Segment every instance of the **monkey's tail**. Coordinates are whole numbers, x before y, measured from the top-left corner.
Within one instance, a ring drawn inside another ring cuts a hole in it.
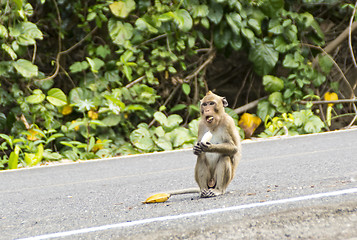
[[[186,188],[188,189],[184,189],[169,191],[167,192],[168,194],[173,195],[190,194],[195,193],[200,193],[200,189],[198,188]]]

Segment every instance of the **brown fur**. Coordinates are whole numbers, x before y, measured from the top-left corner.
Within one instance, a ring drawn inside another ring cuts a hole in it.
[[[232,180],[235,174],[236,168],[241,157],[241,147],[239,134],[232,118],[226,113],[224,109],[228,104],[225,98],[212,93],[213,92],[208,92],[205,97],[201,100],[201,119],[199,123],[198,136],[198,141],[194,148],[194,154],[197,155],[197,161],[195,169],[195,179],[199,186],[200,187],[201,197],[212,197],[225,193],[227,187]],[[201,140],[203,136],[207,131],[211,131],[212,137],[211,142],[202,143]]]

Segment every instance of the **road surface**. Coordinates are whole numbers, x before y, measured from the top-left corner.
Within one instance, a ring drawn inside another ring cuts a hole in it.
[[[195,157],[190,150],[176,151],[154,154],[149,154],[45,167],[0,172],[0,239],[48,239],[52,238],[63,239],[295,239],[299,238],[320,239],[352,239],[357,237],[357,130],[350,130],[329,133],[261,141],[244,141],[243,146],[243,158],[239,164],[236,176],[225,195],[208,199],[200,199],[197,194],[174,196],[164,203],[154,204],[140,203],[153,193],[176,189],[195,187],[194,174]]]

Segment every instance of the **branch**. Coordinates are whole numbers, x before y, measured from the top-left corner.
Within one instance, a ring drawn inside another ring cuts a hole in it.
[[[357,22],[355,22],[347,28],[334,40],[327,45],[324,49],[324,50],[326,53],[330,53],[346,39],[349,35],[350,34],[357,28]]]
[[[60,64],[59,63],[61,55],[67,54],[68,53],[77,47],[81,44],[82,44],[85,39],[86,39],[98,29],[97,25],[95,28],[82,39],[74,45],[66,50],[62,51],[57,54],[56,61],[56,68],[54,74],[46,78],[38,80],[41,81],[47,80],[55,78],[58,74],[60,68]]]
[[[197,76],[200,72],[204,68],[213,61],[213,60],[215,56],[215,52],[216,51],[212,50],[207,60],[195,70],[196,71],[186,77],[184,80],[184,82],[188,82],[193,78]]]
[[[125,87],[128,89],[135,85],[137,83],[143,80],[146,76],[144,75],[138,78],[132,82],[126,85]]]
[[[346,77],[341,69],[334,59],[323,49],[319,46],[317,46],[309,44],[304,43],[301,45],[304,45],[313,48],[317,49],[323,52],[324,55],[328,56],[333,63],[336,68],[337,68],[345,82],[350,89],[351,91],[351,97],[355,97],[353,88],[352,87],[348,81]],[[314,61],[317,59],[316,57]]]
[[[162,106],[166,106],[171,99],[176,93],[179,88],[181,87],[181,85],[177,85],[171,93],[170,95],[166,100]],[[149,128],[156,122],[155,117],[149,124]]]
[[[268,96],[267,96],[260,98],[249,103],[238,108],[234,109],[234,112],[238,114],[240,114],[247,111],[248,110],[253,108],[257,106],[259,102],[260,101],[268,98]]]
[[[168,37],[167,36],[166,32],[165,34],[160,35],[153,38],[145,41],[141,43],[138,45],[136,46],[144,45],[148,43],[153,42],[162,38]]]
[[[352,27],[353,21],[356,11],[357,5],[357,1],[356,1],[352,15],[350,20],[349,29],[349,39],[348,37],[349,42],[349,46],[353,62],[353,63],[356,69],[357,67],[356,60],[354,54],[352,44]]]
[[[323,100],[319,101],[300,101],[297,103],[304,104],[309,104],[307,103],[316,104],[328,104],[333,103],[331,104],[346,103],[352,103],[357,102],[357,99],[355,98],[353,99],[347,99],[335,100],[327,101]]]

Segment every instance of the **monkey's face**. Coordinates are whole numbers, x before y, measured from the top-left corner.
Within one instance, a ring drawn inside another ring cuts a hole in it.
[[[213,128],[219,124],[221,118],[225,111],[224,109],[228,104],[225,98],[212,93],[213,92],[208,92],[205,97],[201,100],[201,116],[205,123],[208,127]]]
[[[201,114],[207,126],[211,125],[218,120],[217,118],[219,110],[218,112],[218,110],[217,103],[214,101],[205,101],[201,103]]]

